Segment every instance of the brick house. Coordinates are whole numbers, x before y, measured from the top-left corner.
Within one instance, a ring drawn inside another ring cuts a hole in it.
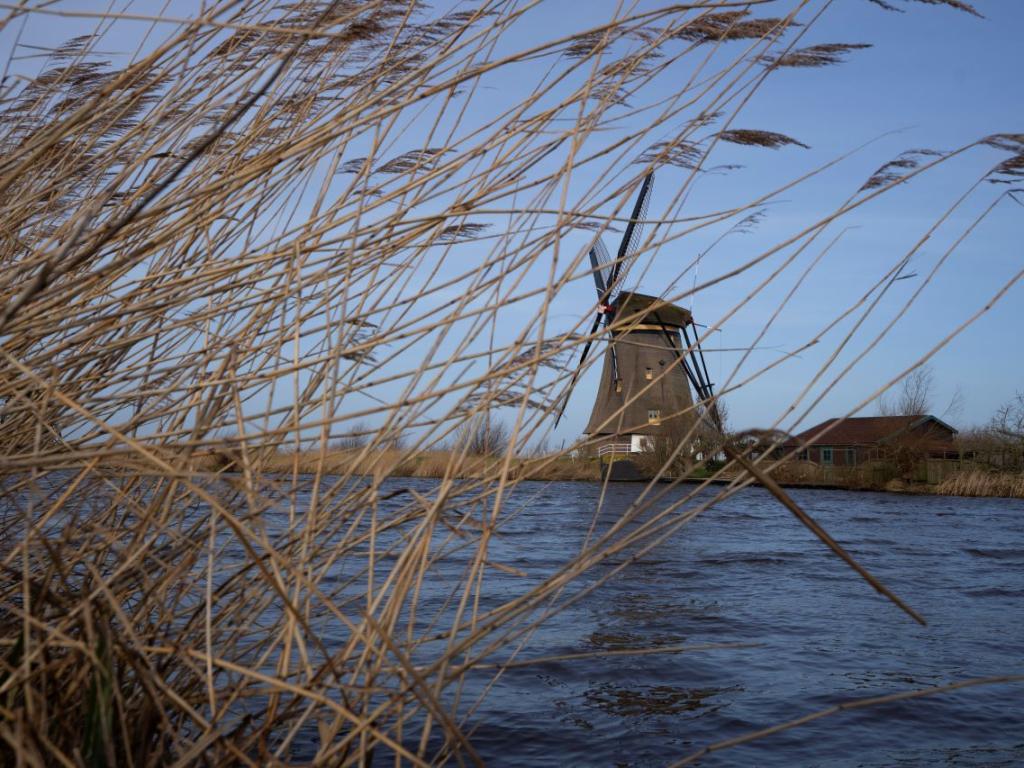
[[[780,457],[796,450],[796,458],[826,466],[852,467],[877,459],[939,458],[956,457],[957,451],[954,441],[957,434],[956,429],[932,415],[860,417],[827,420],[792,437],[784,443],[778,453]]]

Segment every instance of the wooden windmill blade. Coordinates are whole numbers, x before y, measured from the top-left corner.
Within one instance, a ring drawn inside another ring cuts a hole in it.
[[[628,224],[625,231],[617,253],[609,284],[612,294],[610,298],[613,304],[616,299],[634,258],[640,241],[643,227],[642,221],[646,214],[650,198],[654,175],[652,171],[645,176]]]
[[[707,400],[714,396],[713,387],[707,369],[706,363],[696,327],[694,329],[694,338],[692,342],[685,326],[682,331],[694,372],[701,385],[698,394],[701,400]]]
[[[713,400],[714,394],[713,385],[710,381],[699,340],[695,330],[694,341],[691,342],[685,326],[680,327],[686,347],[685,351],[675,345],[675,337],[664,323],[661,323],[662,331],[677,358],[678,362],[684,371],[699,400],[706,404],[710,403],[710,413],[716,426],[721,428],[721,419]]]
[[[594,278],[597,289],[599,302],[605,302],[609,299],[608,292],[612,269],[612,259],[602,240],[598,239],[594,244],[589,253]]]
[[[595,282],[596,287],[599,300],[604,297],[607,290],[606,284],[599,260],[596,252],[596,248],[591,248],[589,255],[592,267],[592,276]]]
[[[602,241],[598,239],[589,254],[593,268],[593,272],[598,294],[598,314],[603,324],[606,328],[610,322],[611,312],[610,302],[611,286],[609,282],[612,272],[611,257]],[[617,377],[618,363],[613,344],[610,350],[612,360],[613,381]],[[597,330],[596,323],[592,333]]]
[[[556,417],[555,427],[557,428],[593,343],[595,335],[603,323],[607,327],[606,303],[608,302],[611,289],[609,281],[612,274],[610,254],[599,237],[589,251],[589,257],[598,298],[598,311],[595,317],[590,331],[588,340],[584,346],[582,353]]]
[[[648,205],[653,178],[653,171],[645,176],[629,222],[620,243],[614,263],[606,273],[606,265],[610,263],[607,250],[599,238],[589,252],[593,275],[598,294],[598,309],[590,333],[556,417],[555,428],[559,424],[594,341],[594,337],[602,325],[608,326],[616,298],[621,291],[621,284],[627,272],[639,241],[641,229],[640,221],[644,216]],[[613,381],[619,377],[618,361],[613,339],[609,348]]]
[[[590,332],[588,340],[584,346],[581,356],[573,375],[566,393],[564,396],[555,421],[555,427],[556,429],[563,415],[568,402],[590,350],[594,340],[594,335],[598,330],[602,322],[602,313],[599,312],[595,317]]]

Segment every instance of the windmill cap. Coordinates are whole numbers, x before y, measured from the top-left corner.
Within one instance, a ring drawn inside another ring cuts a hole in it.
[[[671,327],[684,327],[692,323],[692,315],[689,310],[670,303],[658,297],[632,292],[623,291],[617,298],[615,302],[616,317],[619,322],[659,323]]]

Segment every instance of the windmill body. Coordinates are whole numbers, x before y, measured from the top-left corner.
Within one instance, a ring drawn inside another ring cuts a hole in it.
[[[634,293],[622,293],[613,308],[621,329],[611,327],[599,385],[592,411],[585,431],[596,451],[639,452],[651,450],[658,436],[681,438],[690,432],[696,420],[690,382],[680,359],[680,351],[686,348],[680,332],[693,321],[688,310],[662,302],[655,297]]]
[[[690,311],[653,296],[620,289],[635,257],[640,229],[649,198],[653,176],[650,172],[644,179],[628,225],[614,260],[598,238],[588,252],[598,297],[598,312],[558,415],[560,419],[591,348],[602,327],[606,330],[607,344],[599,387],[585,432],[596,454],[653,451],[658,438],[666,438],[676,446],[680,440],[693,439],[698,414],[693,392],[702,403],[714,396],[695,326],[692,339],[688,330],[695,325]]]

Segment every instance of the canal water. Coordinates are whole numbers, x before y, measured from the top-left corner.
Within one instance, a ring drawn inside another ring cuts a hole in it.
[[[507,766],[591,765],[651,766],[668,764],[708,745],[852,700],[982,677],[1024,673],[1024,502],[1001,499],[972,499],[794,489],[793,496],[879,578],[929,620],[920,627],[859,579],[763,490],[751,488],[711,509],[537,631],[519,658],[662,646],[750,642],[754,647],[632,656],[601,656],[508,669],[472,718],[472,742],[489,764]],[[1024,766],[1024,683],[975,688],[839,714],[701,759],[706,766]],[[579,547],[598,502],[600,486],[581,484],[524,484],[516,491],[522,510],[503,533],[494,556],[528,573],[553,569]],[[634,499],[640,487],[624,484],[610,487],[596,525],[610,525]]]
[[[578,598],[531,633],[515,661],[573,654],[582,658],[509,667],[494,681],[494,669],[471,673],[455,707],[476,750],[492,766],[666,766],[707,746],[850,701],[982,677],[1024,674],[1024,501],[1001,499],[974,499],[794,489],[792,496],[863,564],[929,621],[922,627],[877,594],[762,489],[749,488],[713,506],[593,590],[586,589],[612,573],[636,550],[606,559],[559,596]],[[1024,766],[1024,683],[1004,683],[840,713],[702,758],[704,766]],[[503,525],[488,550],[488,560],[508,567],[505,571],[488,567],[480,598],[481,611],[496,607],[557,570],[579,552],[591,530],[599,534],[619,522],[643,486],[617,483],[603,490],[599,484],[523,482],[504,500]],[[419,599],[417,620],[452,611],[451,591],[465,580],[467,550],[444,558],[430,573]],[[437,481],[396,478],[386,481],[380,508],[404,504],[410,489],[429,498]],[[324,590],[358,577],[366,557],[340,559],[323,581]],[[314,729],[294,740],[289,760],[309,761],[318,747]],[[287,512],[268,509],[264,522],[271,537],[289,536]],[[729,643],[730,647],[629,655],[620,651]],[[235,565],[221,561],[222,579],[248,563],[244,549],[234,546]],[[426,643],[416,663],[429,664],[431,650]],[[663,504],[690,492],[686,488],[670,491]],[[395,764],[379,749],[374,765]],[[419,635],[430,635],[448,625],[441,622]],[[509,658],[508,650],[494,654],[495,662]]]

